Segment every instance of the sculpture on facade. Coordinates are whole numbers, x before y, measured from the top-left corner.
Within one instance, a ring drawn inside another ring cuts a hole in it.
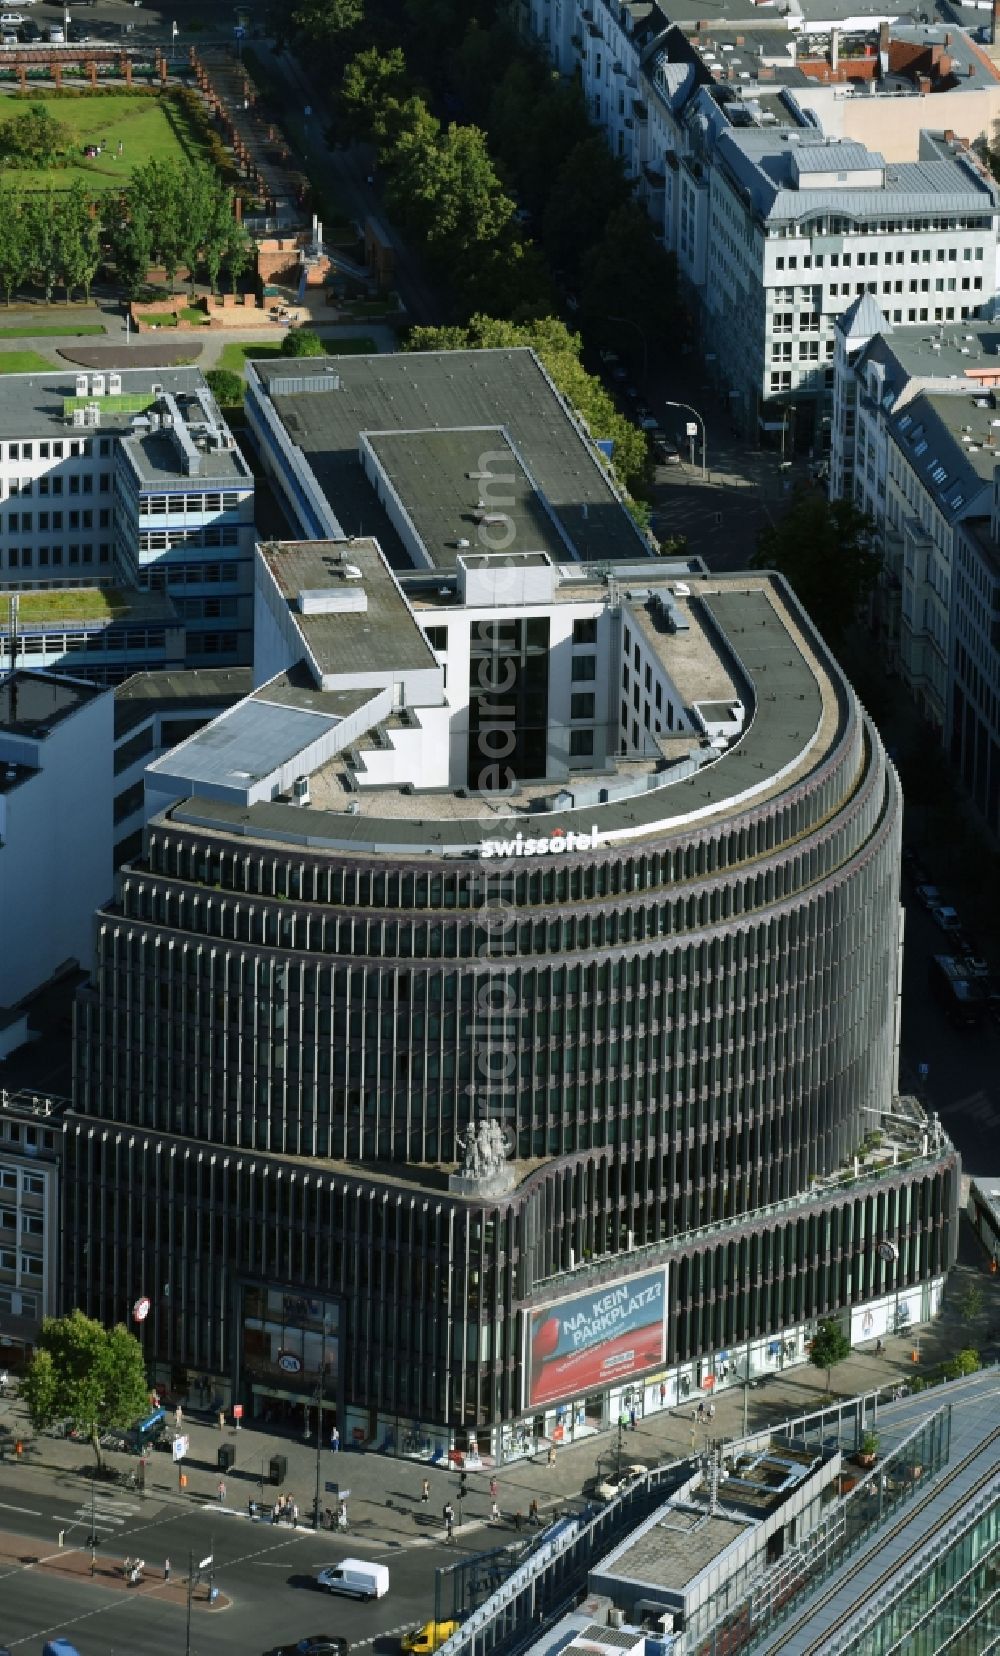
[[[507,1158],[507,1147],[503,1130],[495,1120],[482,1119],[477,1123],[471,1124],[464,1138],[459,1140],[464,1152],[462,1175],[473,1179],[490,1178],[504,1171]]]

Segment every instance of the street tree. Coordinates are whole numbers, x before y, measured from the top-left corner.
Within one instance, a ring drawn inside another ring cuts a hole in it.
[[[339,43],[343,37],[359,26],[364,16],[363,0],[302,0],[292,13],[293,20],[297,27],[312,40],[327,43]]]
[[[18,289],[28,276],[30,267],[30,256],[26,223],[22,197],[3,189],[0,193],[0,285],[4,289],[7,305],[10,305],[12,293]]]
[[[100,1434],[110,1428],[127,1428],[145,1413],[148,1402],[148,1389],[141,1345],[122,1323],[109,1330],[77,1309],[65,1317],[45,1318],[34,1354],[21,1388],[34,1428],[39,1431],[58,1420],[67,1420],[90,1441],[99,1467],[102,1463]]]
[[[229,225],[225,251],[225,257],[233,294],[237,293],[241,277],[252,264],[255,256],[255,243],[243,223],[237,223],[234,218]]]
[[[101,244],[99,223],[92,203],[82,180],[77,180],[60,200],[58,206],[58,234],[62,274],[68,301],[73,290],[81,287],[89,300],[91,283],[101,261]]]
[[[614,318],[633,318],[651,345],[671,343],[676,349],[678,329],[675,260],[656,241],[649,216],[638,203],[631,201],[613,211],[600,238],[584,254],[581,261],[580,298],[581,314],[599,337],[612,338],[616,344],[627,342],[630,354],[635,342],[635,327],[616,328]]]
[[[286,357],[313,357],[327,355],[327,348],[317,334],[310,329],[300,328],[289,331],[281,341],[280,354]]]
[[[211,391],[219,405],[224,408],[237,408],[242,405],[244,392],[244,382],[239,374],[227,369],[216,368],[207,371],[205,377]]]
[[[822,1319],[810,1345],[810,1362],[818,1369],[827,1371],[827,1392],[830,1392],[832,1369],[849,1356],[852,1348],[849,1340],[835,1319]]]
[[[42,289],[47,303],[51,302],[54,289],[61,275],[61,257],[57,203],[53,193],[49,191],[44,193],[33,193],[26,196],[23,211],[29,255],[29,274],[35,285]]]
[[[981,1362],[979,1352],[971,1348],[964,1348],[955,1353],[945,1365],[945,1371],[949,1378],[959,1379],[978,1372],[981,1367]]]
[[[829,501],[817,488],[801,488],[786,514],[775,524],[763,528],[750,564],[757,569],[774,569],[783,574],[829,645],[836,650],[879,577],[879,558],[870,548],[873,526],[870,519],[848,500]]]
[[[593,133],[573,148],[556,172],[541,226],[542,242],[554,266],[576,279],[580,272],[584,252],[600,240],[612,215],[630,199],[631,189],[620,160],[611,154],[602,135]]]
[[[984,1304],[984,1296],[981,1288],[975,1282],[970,1282],[964,1289],[959,1301],[959,1311],[964,1322],[971,1323],[977,1321],[983,1310]]]
[[[393,146],[400,136],[402,108],[411,90],[403,50],[397,46],[383,53],[372,46],[352,57],[345,67],[339,94],[340,111],[347,129],[355,139],[374,143],[380,147]]]

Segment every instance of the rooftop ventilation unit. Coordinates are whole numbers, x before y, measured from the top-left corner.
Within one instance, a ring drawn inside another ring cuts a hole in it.
[[[91,378],[91,394],[96,397],[101,397],[105,395],[106,385],[106,379],[104,373],[94,373]]]
[[[164,388],[162,384],[157,382],[153,382],[150,388],[151,396],[158,397],[163,395]]]
[[[361,580],[363,576],[361,568],[354,564],[348,564],[343,565],[343,574],[345,579],[353,581]]]
[[[85,397],[88,395],[89,385],[88,375],[85,373],[75,375],[75,393],[77,397]]]
[[[301,807],[307,807],[311,804],[310,784],[309,777],[304,774],[294,779],[292,792],[294,803]]]
[[[85,426],[86,422],[85,410],[82,408],[73,409],[72,416],[72,423],[73,427],[78,428]]]
[[[119,372],[111,371],[108,376],[108,385],[109,395],[116,396],[121,395],[122,391],[122,377]]]

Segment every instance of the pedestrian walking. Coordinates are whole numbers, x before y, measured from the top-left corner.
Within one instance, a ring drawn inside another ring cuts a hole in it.
[[[218,1485],[217,1492],[220,1503],[225,1503],[227,1491],[225,1480],[220,1478]]]
[[[336,1425],[331,1429],[330,1440],[330,1450],[335,1453],[339,1451],[340,1445],[340,1434]]]
[[[491,1477],[489,1484],[489,1493],[491,1498],[495,1503],[498,1493],[498,1485],[496,1477]]]
[[[290,1521],[293,1526],[297,1527],[299,1520],[299,1509],[297,1503],[292,1502]]]
[[[515,1528],[518,1532],[521,1531],[523,1524],[523,1516],[519,1508],[515,1513],[514,1524],[515,1522]]]
[[[494,1498],[492,1502],[490,1516],[492,1521],[499,1522],[501,1518],[501,1512],[496,1498]]]
[[[664,1406],[666,1398],[666,1384],[661,1382],[659,1390],[659,1395],[661,1408]]]
[[[631,1431],[635,1432],[637,1428],[637,1412],[635,1407],[633,1406],[630,1411],[630,1416],[629,1423]]]
[[[343,1531],[346,1531],[348,1527],[348,1515],[346,1503],[342,1502],[338,1506],[337,1521],[338,1528]]]
[[[183,1423],[183,1411],[182,1407],[179,1403],[175,1408],[174,1414],[175,1422],[175,1426],[179,1429]]]
[[[708,1412],[708,1417],[710,1421],[715,1419],[716,1407],[714,1401],[709,1403]]]
[[[163,1572],[164,1582],[169,1583],[171,1575],[171,1566],[169,1556],[164,1561]]]
[[[225,1414],[223,1410],[218,1410],[218,1428],[220,1431],[224,1430],[225,1422]]]
[[[554,1467],[556,1460],[556,1452],[554,1446],[550,1446],[548,1451],[547,1464],[550,1467]]]
[[[540,1516],[538,1503],[537,1499],[532,1499],[529,1508],[529,1523],[537,1527],[540,1523]]]
[[[430,1488],[429,1481],[426,1477],[422,1480],[421,1497],[421,1503],[426,1504],[429,1500]]]
[[[128,1583],[131,1579],[132,1567],[132,1560],[130,1554],[123,1559],[122,1571],[124,1577]]]

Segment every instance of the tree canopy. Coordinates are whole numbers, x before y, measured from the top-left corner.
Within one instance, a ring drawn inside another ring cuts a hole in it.
[[[0,123],[0,164],[15,169],[19,167],[34,170],[56,166],[73,145],[73,133],[66,124],[57,120],[45,106],[36,104]]]
[[[822,1319],[810,1345],[810,1360],[813,1365],[827,1374],[827,1392],[830,1390],[832,1368],[847,1358],[851,1352],[851,1342],[834,1319]]]
[[[327,347],[314,331],[304,328],[299,328],[288,331],[282,340],[280,354],[287,357],[313,357],[327,355]]]
[[[785,516],[762,531],[751,564],[758,569],[774,569],[783,574],[829,645],[836,648],[878,579],[880,560],[871,548],[872,523],[848,500],[829,501],[818,489],[806,488],[799,490]]]
[[[136,1422],[148,1409],[148,1389],[141,1345],[122,1323],[109,1330],[77,1309],[65,1317],[44,1319],[36,1348],[21,1388],[35,1430],[66,1419],[91,1441],[97,1460],[101,1464],[100,1434],[110,1428],[125,1428]]]

